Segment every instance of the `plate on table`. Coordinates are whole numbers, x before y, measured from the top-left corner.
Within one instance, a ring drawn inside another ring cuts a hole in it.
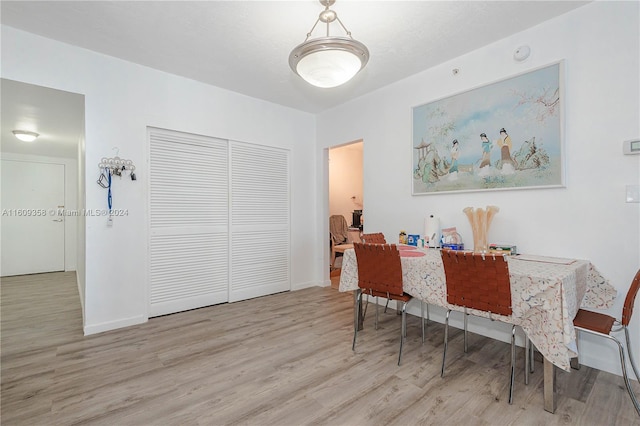
[[[400,250],[400,256],[403,257],[420,257],[425,256],[425,253],[420,251],[402,250]]]
[[[397,245],[398,250],[402,250],[401,251],[405,250],[409,251],[411,250],[415,250],[418,248],[414,246],[404,245]]]

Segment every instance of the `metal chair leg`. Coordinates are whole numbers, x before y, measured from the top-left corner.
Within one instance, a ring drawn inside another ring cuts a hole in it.
[[[465,308],[464,319],[464,352],[467,353],[468,351],[468,313],[467,315],[466,310]]]
[[[624,331],[626,340],[627,350],[632,368],[636,377],[636,380],[640,381],[640,376],[632,354],[630,338],[627,326],[623,326]]]
[[[615,341],[618,345],[620,354],[620,358],[622,367],[623,376],[627,390],[629,394],[633,404],[639,416],[640,416],[640,405],[631,386],[628,375],[626,366],[626,362],[624,354],[624,348],[620,341],[610,336],[611,339]],[[634,373],[636,372],[634,368]]]
[[[441,371],[441,377],[444,377],[445,367],[446,354],[448,345],[448,328],[449,318],[451,311],[452,310],[448,310],[445,318],[445,322],[444,343],[444,347],[442,364]]]
[[[624,382],[635,409],[640,417],[640,404],[631,386],[628,375],[626,365],[626,361],[624,353],[624,347],[620,341],[616,338],[608,334],[604,334],[584,328],[579,330],[585,332],[598,336],[605,337],[609,339],[614,341],[618,346],[620,359]],[[634,367],[634,373],[638,374],[637,373],[636,369],[632,361],[632,367]]]
[[[379,309],[378,300],[378,296],[376,296],[375,301],[375,310],[376,308],[375,315],[375,324],[374,326],[375,330],[378,330],[378,326],[379,314],[378,315]]]
[[[367,294],[363,294],[361,299],[365,301],[364,306],[364,308],[362,308],[362,301],[360,305],[361,309],[361,313],[360,316],[361,316],[360,320],[361,324],[360,329],[362,329],[362,323],[363,323],[367,313],[370,296]],[[366,300],[365,298],[366,295]]]
[[[384,310],[383,312],[386,313],[387,311],[388,306],[390,299],[387,298]]]
[[[398,366],[400,366],[402,353],[403,346],[406,334],[406,314],[407,302],[402,303],[402,316],[401,335],[400,348],[398,362]]]
[[[535,357],[535,347],[531,341],[529,339],[530,349],[529,357],[530,359],[530,373],[534,373]]]
[[[421,319],[422,337],[422,342],[424,345],[425,337],[425,329],[424,310],[424,303],[421,299],[420,304],[421,302]]]
[[[354,334],[352,346],[352,350],[355,351],[355,347],[357,335],[357,333],[359,325],[359,313],[360,304],[362,296],[362,293],[360,289],[358,289],[356,295],[355,299],[354,314]]]
[[[534,361],[530,358],[530,349],[531,343],[529,339],[525,333],[525,385],[529,385],[529,381],[530,363]]]
[[[513,399],[514,382],[515,374],[515,363],[516,359],[515,342],[515,325],[512,326],[511,347],[511,357],[510,378],[510,382],[509,399],[508,403],[512,405]]]

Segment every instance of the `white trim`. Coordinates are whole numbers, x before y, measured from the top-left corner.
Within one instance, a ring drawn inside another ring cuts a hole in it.
[[[116,329],[145,323],[149,320],[145,317],[141,315],[133,317],[110,321],[92,325],[84,325],[84,335],[86,336]]]

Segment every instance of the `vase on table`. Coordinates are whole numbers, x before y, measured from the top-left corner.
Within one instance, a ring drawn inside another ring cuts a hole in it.
[[[500,209],[496,206],[487,206],[486,210],[481,208],[466,207],[463,211],[467,217],[471,225],[473,234],[474,246],[473,251],[477,253],[484,253],[488,252],[488,243],[487,234],[492,221],[495,215]]]

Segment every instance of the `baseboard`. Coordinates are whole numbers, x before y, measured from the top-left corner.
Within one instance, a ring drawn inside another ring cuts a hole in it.
[[[323,283],[313,282],[296,283],[291,285],[291,291],[294,291],[312,287],[323,286],[321,287],[327,286],[327,282],[330,287],[330,281],[327,281]]]
[[[91,325],[84,325],[84,335],[86,336],[103,332],[121,328],[144,323],[149,319],[141,315],[139,316],[112,321]]]

